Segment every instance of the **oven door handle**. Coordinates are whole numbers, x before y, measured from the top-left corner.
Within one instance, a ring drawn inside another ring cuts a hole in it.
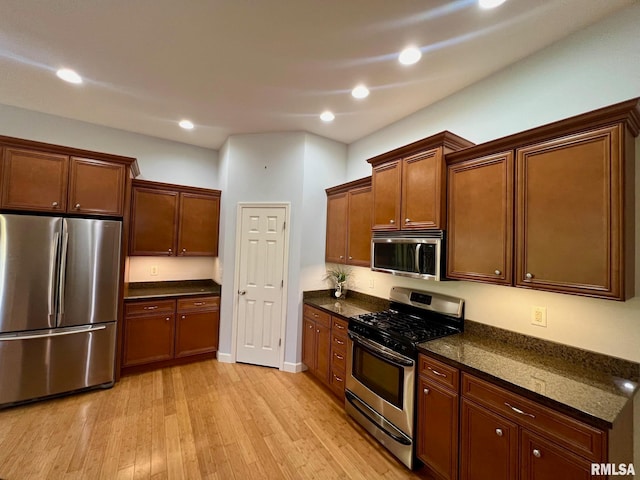
[[[352,332],[348,333],[350,339],[364,347],[373,354],[387,361],[395,366],[402,367],[410,367],[414,366],[414,361],[410,359],[397,354],[390,350],[372,341]]]
[[[389,422],[377,412],[363,402],[354,394],[348,390],[345,390],[345,396],[348,402],[363,416],[380,430],[395,441],[404,445],[411,445],[412,443],[411,439],[406,434]]]

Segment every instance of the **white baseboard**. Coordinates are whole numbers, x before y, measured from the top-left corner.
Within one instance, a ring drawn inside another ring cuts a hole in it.
[[[283,371],[291,373],[298,373],[303,371],[307,369],[307,367],[302,363],[301,362],[297,363],[284,362],[283,369]]]
[[[224,353],[218,352],[217,355],[217,360],[222,363],[235,363],[230,353]]]

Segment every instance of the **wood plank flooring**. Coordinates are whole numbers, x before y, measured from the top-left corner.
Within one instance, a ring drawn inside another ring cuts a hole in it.
[[[111,389],[91,392],[0,411],[0,480],[42,479],[282,479],[407,479],[428,478],[407,470],[347,416],[331,394],[305,374],[290,374],[271,369],[240,364],[226,364],[210,360],[126,377]]]

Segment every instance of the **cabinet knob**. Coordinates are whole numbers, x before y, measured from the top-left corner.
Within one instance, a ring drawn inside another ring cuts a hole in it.
[[[394,218],[393,220],[392,218],[389,223],[394,224],[395,222]]]
[[[500,437],[504,436],[503,435],[503,433],[502,429],[498,428],[495,431],[496,435]]]
[[[309,325],[309,329],[313,329],[314,327],[311,325]]]
[[[168,321],[170,320],[170,317],[166,317],[165,320]]]
[[[315,331],[318,333],[320,333],[320,330],[318,329]]]
[[[57,208],[59,204],[57,203],[59,202],[52,202],[52,207]]]
[[[408,219],[407,217],[405,220],[405,223],[409,223],[410,221],[409,217]]]
[[[495,275],[501,275],[502,272],[499,270],[497,269],[494,271]]]
[[[186,252],[187,250],[188,249],[184,248],[183,247],[182,252]]]
[[[541,458],[541,453],[539,449],[534,449],[532,453],[533,453],[533,455],[537,458]]]
[[[81,206],[78,202],[75,206],[75,209],[80,209],[81,207]]]
[[[172,253],[172,249],[170,247],[168,250],[168,253]]]
[[[424,388],[423,391],[424,394],[429,394],[430,392],[431,391],[427,388]]]
[[[340,259],[344,259],[344,256],[340,255],[339,257]]]
[[[181,319],[185,319],[186,317],[187,316],[183,315],[182,314]]]
[[[351,256],[349,256],[348,259],[351,260],[354,258]]]
[[[531,279],[533,278],[533,274],[529,273],[526,273],[525,276],[526,279]]]

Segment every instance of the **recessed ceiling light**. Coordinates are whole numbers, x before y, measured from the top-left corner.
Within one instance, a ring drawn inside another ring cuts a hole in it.
[[[369,91],[366,86],[362,85],[358,85],[353,89],[351,93],[354,98],[361,99],[365,98],[369,95]]]
[[[335,119],[335,115],[330,111],[325,111],[321,113],[320,118],[323,122],[331,122]]]
[[[185,119],[180,121],[179,124],[180,127],[187,130],[190,130],[194,128],[194,124],[190,121]]]
[[[478,3],[481,8],[488,9],[495,8],[503,4],[507,0],[478,0]]]
[[[78,74],[73,70],[65,68],[60,68],[62,69],[57,70],[56,75],[61,79],[67,82],[75,84],[82,84],[82,79],[79,74]]]
[[[422,55],[420,50],[415,47],[409,47],[403,50],[402,50],[398,58],[400,63],[404,65],[411,65],[416,63],[420,60]]]

